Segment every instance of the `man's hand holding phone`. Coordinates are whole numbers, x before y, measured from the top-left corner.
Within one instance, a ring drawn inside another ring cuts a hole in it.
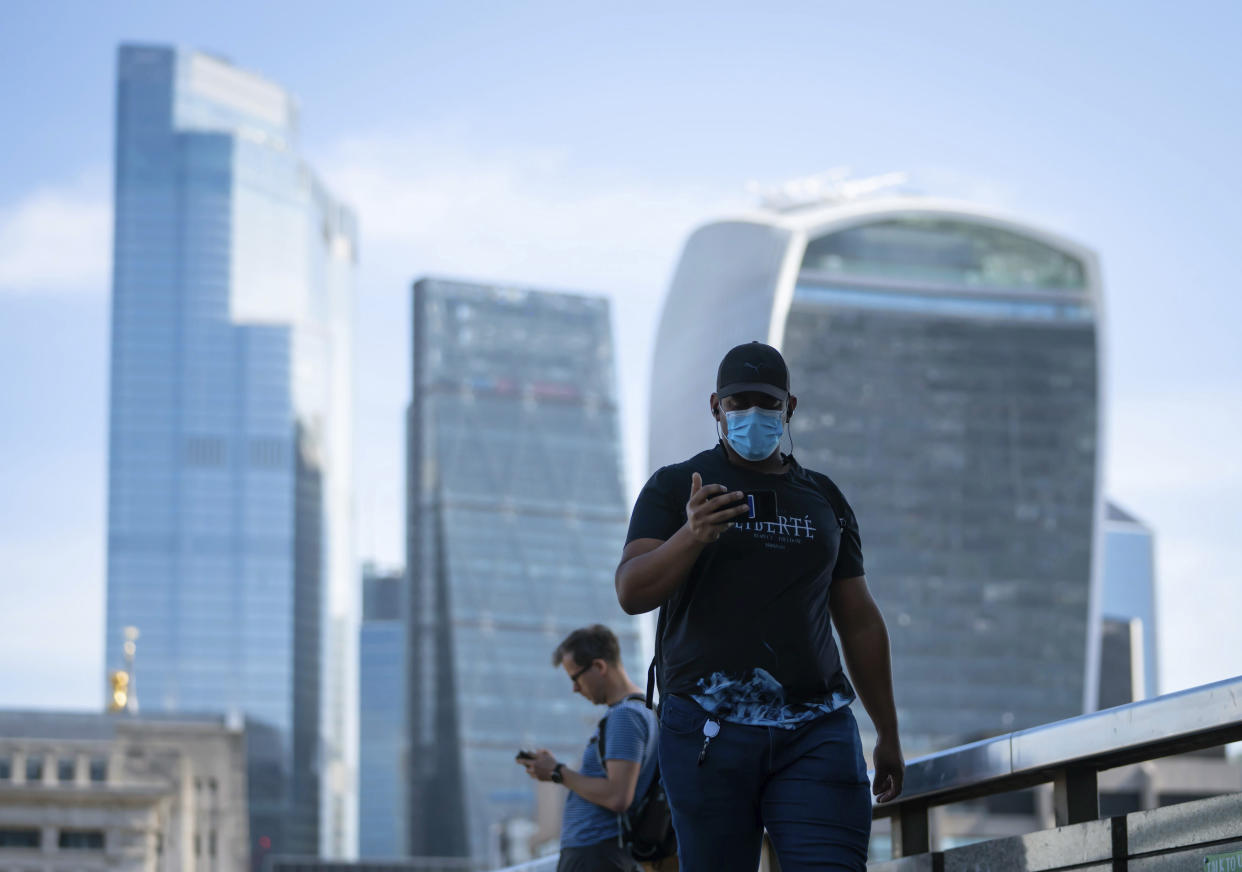
[[[546,749],[541,749],[537,751],[519,750],[515,758],[516,762],[524,766],[529,776],[540,781],[550,781],[552,773],[557,764],[556,758]]]
[[[749,511],[745,519],[761,522],[774,522],[778,520],[776,496],[775,490],[769,489],[746,490],[743,494]]]
[[[716,484],[703,485],[699,472],[693,472],[690,496],[686,506],[687,525],[694,538],[703,543],[713,543],[740,518],[750,514],[750,508],[742,491],[730,492],[724,485]]]

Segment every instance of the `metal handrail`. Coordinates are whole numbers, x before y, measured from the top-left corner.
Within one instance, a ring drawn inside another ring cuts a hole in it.
[[[1007,734],[920,757],[907,762],[902,796],[891,802],[873,805],[873,818],[891,817],[893,858],[930,852],[929,811],[932,807],[1054,782],[1054,813],[1059,826],[1099,819],[1097,773],[1111,768],[1242,740],[1242,676]],[[509,869],[536,872],[550,857]]]
[[[893,857],[929,852],[928,811],[931,807],[1028,787],[1054,781],[1054,809],[1057,826],[1099,819],[1097,772],[1115,767],[1242,740],[1242,680],[1241,676],[1199,687],[1011,733],[917,758],[907,763],[902,796],[892,802],[873,805],[873,818],[893,817]]]

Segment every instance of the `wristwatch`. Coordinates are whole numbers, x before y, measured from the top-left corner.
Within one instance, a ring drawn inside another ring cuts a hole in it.
[[[550,780],[555,783],[559,784],[563,784],[563,775],[562,771],[565,764],[561,762],[558,762],[550,775]]]

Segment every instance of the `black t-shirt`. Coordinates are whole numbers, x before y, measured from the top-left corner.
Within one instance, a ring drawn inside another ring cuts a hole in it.
[[[704,484],[721,484],[732,490],[767,489],[776,491],[778,522],[742,521],[704,548],[687,578],[664,605],[660,638],[661,692],[691,695],[699,690],[699,682],[718,672],[741,679],[760,667],[779,680],[789,700],[826,701],[835,691],[854,696],[843,670],[830,624],[829,591],[833,579],[858,577],[864,573],[857,521],[846,499],[827,476],[805,469],[790,457],[789,469],[781,474],[765,474],[731,464],[721,444],[684,462],[660,468],[637,497],[626,541],[647,538],[667,540],[685,523],[692,473],[699,472]]]

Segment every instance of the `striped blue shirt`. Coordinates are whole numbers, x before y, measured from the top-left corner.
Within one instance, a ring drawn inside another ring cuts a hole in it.
[[[650,784],[656,769],[656,745],[658,737],[658,724],[655,714],[638,700],[625,700],[608,708],[604,751],[608,759],[642,762],[634,798],[642,797]],[[620,815],[587,800],[572,791],[568,791],[562,823],[561,847],[582,847],[617,838],[620,833]],[[598,726],[584,750],[579,772],[586,777],[605,777],[606,771],[598,754]]]

